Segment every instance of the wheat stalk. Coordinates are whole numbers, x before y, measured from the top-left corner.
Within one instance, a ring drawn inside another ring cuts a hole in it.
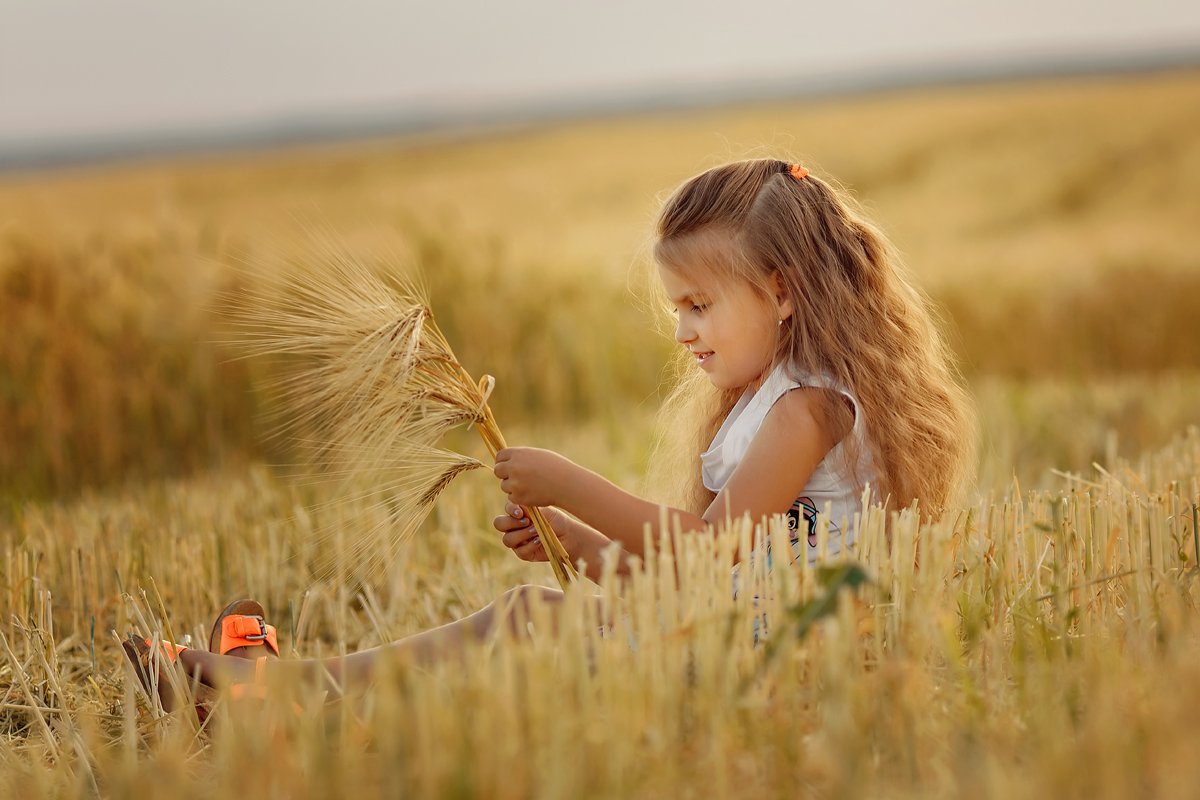
[[[436,443],[452,428],[473,424],[493,458],[507,443],[487,402],[496,382],[489,374],[476,381],[458,361],[448,341],[437,325],[425,292],[415,281],[385,280],[359,262],[326,245],[313,269],[289,269],[274,288],[248,304],[237,322],[248,339],[248,355],[285,357],[289,365],[277,383],[288,416],[274,428],[277,435],[287,436],[308,451],[310,461],[321,468],[321,477],[351,488],[369,480],[372,489],[358,495],[390,510],[382,526],[400,520],[393,547],[412,534],[428,513],[439,494],[461,473],[485,465],[472,458],[437,448]],[[527,508],[555,575],[565,589],[577,576],[577,570],[539,508]]]

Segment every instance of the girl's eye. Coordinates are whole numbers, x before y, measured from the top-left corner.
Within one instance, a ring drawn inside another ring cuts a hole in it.
[[[702,314],[710,307],[710,303],[693,303],[687,307],[687,312],[695,314]],[[679,317],[683,311],[680,307],[676,307],[670,310],[675,317]]]

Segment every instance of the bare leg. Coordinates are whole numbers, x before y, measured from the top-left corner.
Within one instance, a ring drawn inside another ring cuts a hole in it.
[[[560,590],[526,584],[507,591],[498,600],[463,618],[382,646],[340,657],[270,662],[271,673],[284,674],[285,669],[307,681],[328,680],[336,690],[348,684],[367,683],[373,678],[381,659],[405,663],[427,664],[460,654],[468,644],[485,642],[498,631],[501,618],[505,620],[507,632],[517,637],[528,635],[526,624],[530,619],[530,604],[536,596],[547,606],[552,628],[549,635],[558,635],[558,620],[563,594]],[[198,671],[203,682],[216,686],[251,680],[254,676],[254,662],[243,659],[217,655],[203,651],[187,650],[179,656],[188,671]]]

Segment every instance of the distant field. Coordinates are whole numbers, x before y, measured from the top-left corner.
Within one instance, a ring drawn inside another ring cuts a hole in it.
[[[207,797],[233,791],[298,796],[668,797],[747,796],[1191,796],[1198,777],[1189,732],[1200,712],[1197,566],[1200,424],[1200,72],[949,88],[558,124],[448,141],[419,138],[11,176],[0,182],[0,585],[11,610],[0,631],[0,798],[81,795]],[[671,349],[649,307],[647,251],[659,198],[686,177],[723,160],[762,155],[797,158],[846,185],[901,248],[918,284],[935,299],[981,412],[978,501],[928,528],[872,517],[861,560],[874,582],[810,628],[797,626],[829,584],[817,573],[777,571],[769,616],[781,622],[771,659],[732,632],[749,623],[750,605],[722,606],[728,576],[713,571],[711,554],[681,553],[684,595],[672,591],[669,564],[661,564],[623,601],[640,651],[621,640],[592,641],[598,662],[548,640],[479,650],[465,664],[405,675],[367,699],[304,715],[242,707],[209,736],[136,703],[108,632],[128,629],[138,611],[198,633],[231,595],[259,595],[298,653],[330,653],[372,645],[462,616],[518,581],[549,583],[549,570],[512,560],[487,525],[502,498],[488,475],[469,475],[452,488],[388,575],[366,574],[345,548],[379,521],[376,509],[305,510],[321,493],[287,483],[270,466],[296,457],[287,443],[265,438],[267,411],[278,411],[271,365],[243,359],[225,315],[266,275],[332,241],[354,259],[423,275],[441,324],[469,370],[497,376],[493,405],[511,442],[554,447],[631,488],[641,485]]]
[[[70,235],[96,233],[143,235],[160,230],[204,230],[256,243],[294,237],[295,215],[324,221],[354,243],[394,242],[404,226],[416,223],[445,235],[498,238],[516,265],[614,274],[620,280],[647,240],[658,196],[705,166],[750,155],[785,154],[804,160],[821,174],[835,177],[855,192],[905,252],[913,269],[928,281],[1059,277],[1134,262],[1177,268],[1194,267],[1200,211],[1200,73],[1181,73],[960,87],[830,100],[804,101],[553,125],[460,141],[404,140],[86,170],[0,183],[0,219],[19,230]]]
[[[658,199],[685,176],[726,159],[771,153],[799,158],[849,187],[901,248],[919,283],[942,303],[967,374],[1061,381],[1200,368],[1192,298],[1200,294],[1200,74],[1185,72],[946,89],[581,122],[443,142],[419,139],[141,164],[11,178],[0,186],[0,306],[10,334],[0,348],[0,402],[13,422],[0,437],[7,491],[45,493],[152,472],[205,467],[239,453],[262,454],[257,413],[263,400],[256,376],[234,362],[213,312],[216,295],[267,264],[306,256],[316,229],[359,258],[420,266],[433,286],[435,302],[468,361],[500,376],[499,408],[518,425],[530,413],[570,422],[631,404],[654,407],[669,343],[656,336],[636,297],[646,295],[647,249]],[[87,422],[76,413],[76,395],[88,393]],[[1158,444],[1162,437],[1124,437],[1128,445]],[[1041,449],[1052,459],[1064,451],[1054,444]],[[504,313],[523,322],[499,324]]]

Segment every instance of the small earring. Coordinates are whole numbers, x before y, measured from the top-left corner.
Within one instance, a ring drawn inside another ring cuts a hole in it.
[[[784,321],[781,317],[778,321],[778,325],[781,326],[782,326]]]

